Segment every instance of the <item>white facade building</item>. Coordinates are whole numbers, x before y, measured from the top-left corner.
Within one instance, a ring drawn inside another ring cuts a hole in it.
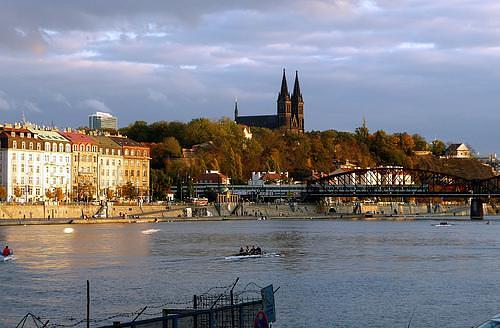
[[[30,128],[29,130],[33,133],[37,135],[42,142],[43,156],[41,156],[40,163],[42,174],[42,194],[44,197],[48,190],[54,192],[59,188],[61,189],[64,195],[64,199],[68,199],[70,196],[72,188],[71,169],[72,168],[71,147],[70,141],[55,131],[45,130],[39,130]]]

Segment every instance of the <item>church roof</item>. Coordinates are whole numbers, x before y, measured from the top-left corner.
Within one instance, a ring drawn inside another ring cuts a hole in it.
[[[275,115],[259,115],[257,116],[238,116],[236,119],[236,123],[245,125],[249,126],[266,128],[273,129],[277,127],[277,116]]]

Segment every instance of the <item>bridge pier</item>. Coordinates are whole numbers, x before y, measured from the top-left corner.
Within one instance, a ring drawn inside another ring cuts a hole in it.
[[[470,216],[471,220],[482,220],[484,215],[483,207],[483,203],[482,199],[478,198],[473,198],[471,199],[470,208]]]

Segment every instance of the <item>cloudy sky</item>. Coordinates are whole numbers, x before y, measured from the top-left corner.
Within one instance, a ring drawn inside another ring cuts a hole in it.
[[[429,140],[436,138],[449,142],[466,142],[482,153],[500,152],[500,2],[493,0],[186,0],[93,0],[79,1],[57,0],[1,0],[0,5],[0,121],[20,121],[23,111],[28,120],[62,127],[87,125],[89,113],[97,111],[111,112],[119,117],[120,127],[137,120],[188,120],[197,117],[219,118],[232,115],[235,96],[242,115],[275,113],[282,69],[287,68],[289,85],[293,83],[293,72],[298,69],[305,103],[306,130],[353,130],[366,118],[370,130],[405,131],[422,134]]]

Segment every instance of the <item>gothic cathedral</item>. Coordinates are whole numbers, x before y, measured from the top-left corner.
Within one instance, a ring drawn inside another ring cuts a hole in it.
[[[239,116],[237,102],[235,104],[235,122],[243,125],[268,128],[273,129],[278,129],[283,128],[287,130],[299,133],[304,133],[304,104],[302,95],[300,90],[300,86],[298,78],[298,72],[296,71],[293,91],[291,97],[288,89],[285,71],[284,69],[281,86],[277,101],[277,115],[244,116]]]

